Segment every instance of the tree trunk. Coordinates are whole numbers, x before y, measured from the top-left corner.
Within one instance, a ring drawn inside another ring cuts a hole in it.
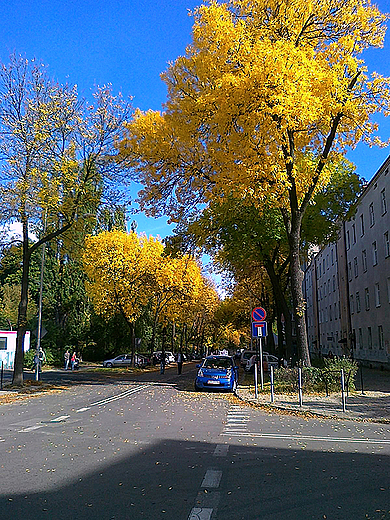
[[[264,255],[263,258],[263,263],[271,283],[274,298],[278,309],[285,317],[285,326],[284,335],[285,333],[286,346],[284,355],[290,357],[292,353],[292,335],[291,312],[286,299],[285,294],[281,286],[280,277],[275,271],[274,265],[268,257]]]
[[[21,292],[21,296],[18,311],[17,336],[13,378],[12,385],[23,385],[24,346],[24,340],[26,331],[27,321],[28,291],[29,282],[30,254],[28,239],[28,226],[27,221],[23,221],[23,254],[22,269]]]
[[[297,350],[299,360],[306,366],[311,366],[307,336],[305,310],[305,303],[302,286],[304,275],[301,268],[300,255],[300,232],[302,216],[298,213],[294,215],[293,211],[291,221],[291,227],[288,234],[291,256],[290,270],[291,274],[291,289],[293,304],[293,312],[296,329]]]

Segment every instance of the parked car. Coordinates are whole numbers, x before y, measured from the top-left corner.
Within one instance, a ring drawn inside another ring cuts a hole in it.
[[[172,352],[170,351],[165,351],[165,357],[166,363],[173,363],[175,362],[175,358]],[[162,351],[157,351],[153,353],[153,359],[158,363],[162,362],[161,361]]]
[[[270,367],[272,366],[277,369],[279,365],[279,361],[277,357],[270,354],[266,352],[263,352],[263,370],[264,372],[268,372],[270,371]],[[247,372],[251,372],[254,371],[254,367],[257,360],[258,362],[258,357],[255,353],[250,359],[249,358],[246,365],[243,369]]]
[[[195,381],[195,390],[216,389],[225,390],[234,392],[237,388],[238,376],[238,366],[236,366],[232,357],[228,356],[213,355],[205,358],[201,364],[197,365],[198,370]]]
[[[103,366],[108,368],[113,367],[127,367],[132,366],[132,358],[131,354],[122,354],[114,358],[103,361]],[[135,366],[141,368],[145,366],[150,365],[150,361],[146,356],[136,353],[135,356]]]
[[[245,368],[247,362],[252,356],[256,354],[256,351],[254,350],[244,350],[241,352],[240,361],[240,365]]]
[[[131,355],[127,354],[124,354],[117,356],[114,358],[103,361],[103,367],[108,367],[106,368],[115,367],[131,366]]]

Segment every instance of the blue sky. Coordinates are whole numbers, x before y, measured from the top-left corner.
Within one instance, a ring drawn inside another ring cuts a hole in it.
[[[9,54],[14,51],[23,54],[28,58],[36,57],[48,65],[50,75],[62,83],[67,81],[72,84],[77,84],[81,95],[88,98],[95,85],[112,84],[114,92],[121,91],[124,96],[133,96],[133,105],[142,109],[160,109],[166,97],[165,86],[159,76],[166,68],[168,62],[183,54],[191,36],[192,18],[188,16],[188,11],[194,9],[200,2],[193,0],[167,0],[161,1],[143,0],[3,0],[0,4],[0,60],[7,63]],[[369,148],[361,145],[346,156],[357,165],[359,173],[368,179],[372,177],[389,153],[388,149]],[[365,56],[370,69],[390,77],[390,33],[384,49],[371,51]],[[153,220],[137,214],[138,230],[149,234],[165,236],[169,231],[164,219]],[[378,0],[377,4],[383,12],[390,11],[390,0]],[[383,121],[382,138],[390,137],[390,121]]]

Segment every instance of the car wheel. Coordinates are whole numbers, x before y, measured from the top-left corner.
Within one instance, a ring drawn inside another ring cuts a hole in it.
[[[198,392],[201,390],[199,386],[195,383],[194,386],[195,391]]]
[[[106,363],[105,367],[106,366],[108,368],[112,368],[113,366],[113,364],[111,363]]]

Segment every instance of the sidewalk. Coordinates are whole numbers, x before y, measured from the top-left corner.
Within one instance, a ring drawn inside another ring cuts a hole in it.
[[[271,403],[270,394],[259,393],[258,399],[255,398],[254,385],[250,387],[238,386],[237,396],[242,400],[257,406],[276,412],[280,411],[321,417],[385,423],[390,423],[390,371],[382,371],[363,368],[363,394],[361,387],[359,371],[355,385],[357,390],[351,393],[346,398],[346,411],[343,412],[341,393],[321,396],[307,395],[303,392],[302,406],[299,405],[299,395],[281,395],[275,394],[273,403]]]

